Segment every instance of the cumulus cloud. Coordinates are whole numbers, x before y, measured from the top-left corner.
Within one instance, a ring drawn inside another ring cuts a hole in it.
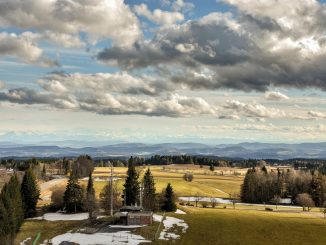
[[[36,63],[47,66],[53,66],[58,65],[56,62],[50,59],[43,55],[43,50],[37,46],[34,42],[34,35],[30,35],[29,33],[24,33],[21,35],[17,35],[14,33],[10,33],[2,32],[0,35],[0,56],[8,56],[15,57],[24,61],[24,62],[37,64]]]
[[[158,9],[156,9],[152,12],[149,10],[146,4],[139,4],[141,5],[136,5],[134,8],[135,12],[140,16],[143,16],[155,23],[157,24],[164,25],[170,25],[184,20],[184,15],[176,11],[175,12],[171,12],[165,11]]]
[[[185,2],[184,0],[175,0],[172,4],[172,9],[176,11],[180,11],[185,12],[191,11],[195,6],[194,4],[189,2]]]
[[[166,70],[166,80],[186,85],[191,89],[211,89],[228,88],[245,91],[267,91],[270,86],[278,87],[279,86],[300,88],[314,87],[326,90],[325,80],[326,76],[326,27],[325,23],[326,15],[326,6],[314,0],[290,1],[280,4],[276,0],[270,1],[241,1],[225,0],[227,4],[233,5],[239,12],[235,15],[228,13],[212,13],[197,20],[192,20],[181,24],[159,29],[151,40],[138,42],[127,48],[114,47],[105,49],[99,53],[97,57],[100,61],[126,69],[135,69],[151,67],[153,69],[161,69],[163,65]],[[191,76],[195,73],[206,76]]]
[[[93,42],[103,38],[111,38],[116,45],[130,45],[142,35],[139,26],[137,18],[123,0],[55,0],[51,1],[35,0],[2,0],[0,3],[0,27],[16,27],[23,30],[34,29],[41,32],[48,31],[52,33],[58,33],[66,35],[76,35],[82,32],[87,34],[89,41]],[[70,36],[61,36],[57,37],[52,37],[52,39],[66,39],[71,39]]]
[[[318,111],[308,111],[307,115],[308,113],[308,117],[309,116],[315,119],[326,119],[326,114],[322,112]]]
[[[269,118],[282,118],[286,117],[286,113],[284,111],[274,108],[268,108],[263,105],[256,103],[245,103],[235,100],[228,100],[225,105],[224,108],[238,113],[247,117],[251,117],[260,119]]]
[[[150,95],[152,96],[161,94],[162,92],[173,91],[173,88],[169,88],[168,84],[165,83],[159,79],[149,76],[149,75],[133,76],[125,72],[111,73],[97,73],[91,74],[77,73],[69,74],[62,72],[54,72],[39,80],[38,83],[42,88],[49,92],[56,93],[63,93],[75,90],[84,93],[93,94],[94,96],[105,91],[124,94],[142,95]]]
[[[265,95],[265,99],[268,100],[277,101],[284,100],[288,100],[289,98],[288,96],[280,92],[274,91],[269,91],[271,92],[266,92]]]
[[[108,74],[103,73],[93,74],[68,74],[60,72],[50,74],[38,82],[42,89],[38,90],[34,90],[25,88],[11,89],[0,92],[0,101],[5,101],[20,104],[39,104],[54,108],[80,110],[108,115],[133,114],[152,116],[181,117],[207,115],[216,116],[218,112],[218,108],[210,104],[200,97],[189,97],[180,95],[175,93],[159,95],[158,86],[149,86],[143,82],[143,78],[156,83],[149,77],[136,78],[126,73]]]

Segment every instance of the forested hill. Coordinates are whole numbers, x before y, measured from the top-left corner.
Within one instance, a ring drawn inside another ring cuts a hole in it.
[[[62,147],[55,145],[38,144],[30,145],[17,145],[16,144],[0,144],[0,157],[57,157],[70,156],[72,157],[87,154],[93,157],[118,156],[138,156],[167,155],[199,155],[214,156],[228,158],[241,158],[246,159],[250,158],[261,159],[278,159],[307,158],[326,159],[326,143],[313,143],[291,144],[278,144],[256,143],[244,143],[228,145],[209,145],[194,143],[176,143],[154,144],[130,143],[113,144],[101,146],[83,147]]]

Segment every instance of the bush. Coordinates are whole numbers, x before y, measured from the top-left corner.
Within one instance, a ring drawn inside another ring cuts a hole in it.
[[[192,173],[185,173],[183,177],[184,180],[188,182],[191,182],[193,179],[194,178]]]
[[[179,205],[184,206],[185,206],[185,203],[183,202],[179,202]]]
[[[64,203],[63,198],[65,190],[65,187],[63,186],[61,186],[53,190],[51,197],[51,206],[57,210],[62,209],[63,209]]]
[[[203,208],[207,208],[208,207],[208,203],[207,202],[203,202],[202,205]]]
[[[271,208],[266,207],[265,210],[266,211],[273,211],[273,209]]]

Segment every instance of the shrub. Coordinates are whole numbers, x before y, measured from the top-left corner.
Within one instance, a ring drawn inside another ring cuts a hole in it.
[[[207,208],[208,207],[208,203],[207,202],[203,202],[202,205],[203,208]]]
[[[188,182],[191,182],[193,179],[194,178],[192,173],[185,173],[183,177],[184,180]]]
[[[271,208],[266,207],[265,210],[266,211],[273,211],[273,209]]]
[[[51,204],[56,210],[63,209],[64,203],[63,198],[65,190],[65,187],[63,186],[61,186],[53,190],[51,197]]]

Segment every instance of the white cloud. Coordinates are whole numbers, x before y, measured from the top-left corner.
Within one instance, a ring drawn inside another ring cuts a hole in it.
[[[247,117],[253,117],[258,119],[271,118],[282,118],[286,117],[286,113],[283,111],[279,109],[273,108],[268,108],[260,104],[256,103],[252,103],[252,104],[248,103],[244,103],[236,100],[228,100],[225,106],[224,107],[225,109],[229,109]]]
[[[284,100],[288,100],[289,98],[288,96],[280,92],[274,91],[269,91],[271,92],[266,92],[265,95],[265,99],[268,100],[277,101]]]
[[[308,117],[309,116],[315,119],[326,119],[326,114],[322,112],[318,111],[308,111],[307,115],[308,113]]]
[[[172,9],[176,11],[179,11],[186,12],[190,11],[195,8],[194,4],[190,3],[191,2],[186,2],[183,0],[175,0],[172,5]]]
[[[19,59],[27,63],[31,63],[46,66],[54,66],[58,64],[50,59],[43,55],[43,50],[37,46],[34,42],[35,36],[30,33],[24,33],[21,35],[17,35],[14,33],[10,33],[2,32],[0,35],[0,56],[5,56],[14,57]]]
[[[141,5],[136,5],[134,8],[136,13],[141,16],[143,16],[152,21],[158,24],[163,25],[171,25],[173,24],[184,20],[184,17],[182,13],[177,12],[173,12],[163,11],[159,9],[156,9],[152,12],[149,10],[146,4],[139,4]]]
[[[57,37],[52,36],[51,39],[67,42],[67,39],[70,39],[69,43],[78,36],[73,38],[69,35],[78,35],[82,32],[86,33],[90,42],[94,42],[100,39],[107,38],[111,38],[116,45],[130,45],[140,38],[141,34],[137,18],[123,0],[53,0],[49,1],[39,0],[4,0],[0,2],[0,27],[16,27],[25,30],[32,28],[40,32],[50,31],[50,33],[57,33]]]

